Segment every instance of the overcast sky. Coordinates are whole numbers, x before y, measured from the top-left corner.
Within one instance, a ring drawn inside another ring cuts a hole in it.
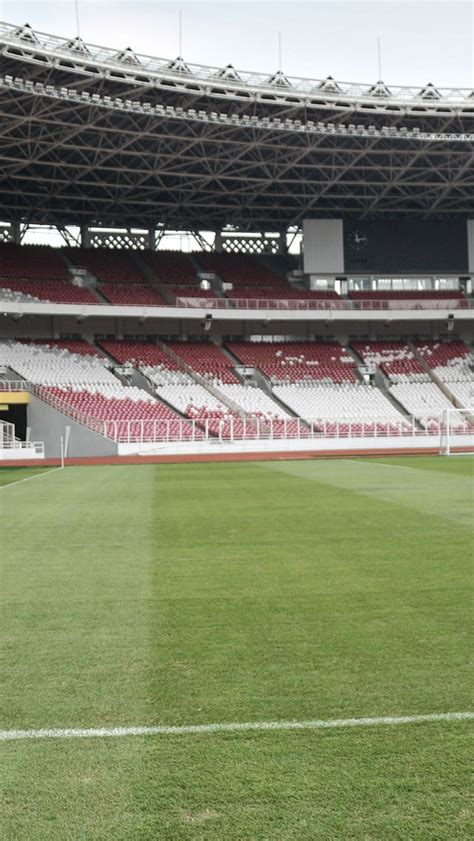
[[[440,86],[472,87],[474,83],[474,0],[396,0],[314,0],[287,2],[260,0],[254,2],[183,0],[164,2],[157,0],[78,0],[80,31],[84,40],[101,45],[120,48],[130,46],[138,52],[163,57],[174,57],[178,54],[179,10],[183,11],[183,57],[190,62],[222,66],[230,62],[238,68],[272,73],[278,68],[278,32],[282,32],[282,69],[287,75],[320,78],[330,74],[342,81],[372,82],[378,78],[377,37],[381,40],[383,80],[388,83],[422,85],[430,81]],[[0,19],[13,23],[29,23],[38,30],[66,36],[76,35],[75,1],[69,0],[0,0]]]

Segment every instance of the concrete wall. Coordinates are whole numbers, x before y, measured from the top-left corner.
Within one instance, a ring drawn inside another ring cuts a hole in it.
[[[60,457],[60,438],[65,436],[66,427],[70,426],[70,433],[68,457],[117,455],[117,444],[82,426],[47,404],[34,395],[30,395],[30,402],[28,406],[28,425],[31,430],[30,439],[37,441],[43,441],[45,445],[45,458]]]

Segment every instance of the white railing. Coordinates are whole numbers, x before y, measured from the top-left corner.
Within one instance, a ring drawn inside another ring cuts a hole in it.
[[[40,441],[23,441],[16,438],[12,441],[4,442],[0,446],[0,450],[9,450],[20,451],[22,455],[29,453],[34,453],[44,458],[45,448],[44,442]]]
[[[204,298],[188,296],[178,296],[176,302],[175,307],[192,308],[215,309],[273,310],[284,311],[342,311],[367,310],[371,311],[404,310],[416,311],[423,310],[447,310],[469,309],[474,307],[474,303],[466,299],[447,298],[405,299],[317,299],[297,298],[293,299],[279,298],[272,299],[262,298]]]
[[[0,451],[18,451],[22,453],[34,453],[44,457],[44,442],[36,441],[23,441],[15,436],[15,427],[13,423],[6,421],[0,421]]]
[[[435,310],[467,310],[474,309],[474,301],[470,299],[444,298],[404,299],[358,299],[332,298],[326,299],[298,298],[208,298],[190,295],[177,297],[174,303],[166,302],[158,306],[140,305],[115,305],[98,301],[91,305],[81,303],[38,300],[29,302],[5,300],[5,307],[9,313],[19,315],[32,312],[44,311],[45,306],[56,308],[66,307],[68,313],[85,317],[92,311],[97,315],[97,307],[102,311],[108,310],[115,313],[120,306],[120,313],[138,314],[142,317],[152,316],[154,310],[172,309],[181,308],[185,309],[230,310],[240,309],[245,310],[293,312],[334,311],[356,311],[363,310],[381,312],[389,310],[408,311]],[[2,287],[8,281],[0,281],[0,302],[2,299]]]
[[[442,417],[432,418],[422,426],[413,418],[397,420],[392,418],[358,419],[318,419],[310,421],[299,418],[271,419],[227,416],[220,419],[184,420],[119,420],[95,421],[90,427],[118,443],[152,443],[233,442],[247,440],[289,440],[340,439],[377,439],[393,437],[410,437],[441,436],[445,425]],[[472,434],[474,443],[474,427],[467,422],[452,423],[451,435]],[[102,429],[97,429],[97,424],[101,425]]]
[[[101,435],[118,443],[157,443],[230,442],[246,440],[289,440],[336,439],[381,439],[391,437],[410,437],[441,436],[446,430],[446,422],[443,414],[426,418],[421,422],[413,416],[398,419],[382,417],[368,418],[329,418],[306,419],[294,417],[268,419],[261,417],[225,415],[220,418],[186,419],[137,419],[131,420],[112,418],[105,420],[93,417],[77,410],[67,402],[43,387],[30,385],[29,389],[47,403],[80,424]],[[451,420],[450,435],[472,435],[474,444],[474,426],[468,418]]]
[[[13,392],[20,391],[29,391],[29,385],[27,381],[23,380],[13,380],[9,381],[5,380],[0,380],[0,392],[3,391]]]

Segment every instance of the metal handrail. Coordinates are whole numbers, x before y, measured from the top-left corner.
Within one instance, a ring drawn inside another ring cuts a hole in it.
[[[23,380],[0,380],[0,391],[6,391],[10,392],[17,391],[29,391],[29,385],[27,381]]]
[[[19,315],[26,313],[45,312],[45,305],[56,307],[66,306],[68,313],[85,317],[93,311],[101,310],[103,315],[106,308],[116,316],[119,307],[121,315],[124,310],[143,318],[154,316],[154,311],[159,311],[160,316],[166,310],[186,309],[223,310],[270,311],[290,312],[297,311],[304,312],[321,311],[326,312],[361,311],[374,311],[384,313],[388,311],[405,311],[412,312],[432,310],[449,312],[453,311],[474,309],[474,299],[459,298],[387,299],[359,298],[355,299],[341,298],[212,298],[196,297],[192,296],[178,296],[173,304],[167,302],[156,306],[113,305],[98,301],[93,304],[84,304],[44,301],[7,301],[3,302],[10,313]],[[2,285],[7,284],[7,280],[0,280],[0,302]]]

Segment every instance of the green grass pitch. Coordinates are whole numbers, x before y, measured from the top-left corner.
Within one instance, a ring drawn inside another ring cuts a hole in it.
[[[472,709],[471,651],[474,458],[412,458],[394,459],[84,467],[71,467],[19,483],[39,471],[0,470],[0,509],[2,526],[1,623],[1,730],[17,729],[325,719],[467,711]],[[472,839],[474,832],[469,772],[472,721],[314,731],[229,733],[1,742],[1,833],[5,841],[188,841],[262,841]]]

